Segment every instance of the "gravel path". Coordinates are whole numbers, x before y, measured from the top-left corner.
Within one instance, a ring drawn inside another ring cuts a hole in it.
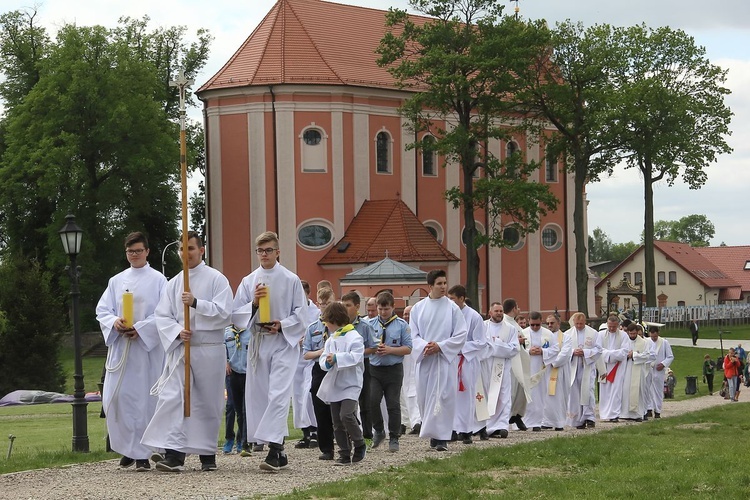
[[[601,423],[593,430],[567,429],[563,432],[545,431],[540,433],[512,431],[508,439],[492,439],[483,443],[476,439],[473,445],[450,443],[448,452],[441,453],[429,450],[427,441],[411,436],[403,436],[400,441],[400,452],[391,454],[385,449],[370,450],[362,463],[349,467],[334,467],[331,462],[319,462],[317,449],[295,450],[291,444],[287,446],[290,468],[275,474],[263,472],[258,467],[266,453],[256,453],[251,457],[243,458],[238,455],[217,455],[219,470],[208,473],[201,472],[198,457],[189,457],[186,463],[187,472],[179,474],[160,473],[155,471],[136,473],[133,469],[119,470],[117,460],[73,465],[63,468],[45,469],[0,475],[0,498],[25,499],[111,499],[142,498],[165,499],[183,498],[210,499],[276,495],[293,491],[295,487],[304,487],[312,481],[335,481],[356,474],[363,474],[429,457],[453,456],[468,447],[509,446],[517,443],[541,440],[563,435],[568,436],[601,431],[615,426],[648,424],[623,423],[617,424]],[[662,417],[669,417],[717,405],[730,403],[715,395],[698,397],[680,401],[665,401]],[[321,477],[321,470],[325,470],[325,477]]]

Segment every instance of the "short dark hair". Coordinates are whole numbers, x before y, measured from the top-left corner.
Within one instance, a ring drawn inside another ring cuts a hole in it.
[[[393,295],[389,292],[385,291],[378,294],[377,299],[377,304],[380,306],[394,306],[395,302]]]
[[[142,232],[138,231],[136,232],[132,232],[127,235],[124,240],[124,247],[128,248],[138,243],[142,243],[145,249],[149,249],[148,241],[145,235]]]
[[[356,291],[352,291],[345,294],[341,297],[341,302],[351,301],[355,306],[359,307],[361,302],[361,300],[359,295]]]
[[[626,319],[623,320],[621,324],[622,327],[629,330],[629,326],[634,323],[631,320],[626,318]]]
[[[467,293],[466,288],[462,285],[458,284],[460,285],[455,285],[448,290],[448,295],[452,295],[458,298],[464,298],[465,300]]]
[[[619,324],[620,323],[620,319],[618,315],[613,313],[607,317],[607,321],[615,321]]]
[[[427,284],[431,286],[434,286],[436,279],[442,277],[447,277],[445,270],[441,269],[436,269],[428,272],[427,277]]]
[[[301,280],[301,282],[304,292],[305,290],[306,295],[309,295],[310,291],[310,286],[308,282],[304,280]]]
[[[340,327],[350,323],[349,315],[344,305],[340,302],[334,301],[325,308],[321,315],[321,319],[324,321]]]
[[[541,320],[542,318],[542,316],[540,312],[536,311],[531,311],[529,314],[529,319],[532,320]]]
[[[626,326],[627,331],[630,332],[634,331],[637,332],[638,328],[636,324],[631,322],[631,323]]]
[[[654,333],[659,333],[659,327],[655,325],[649,325],[648,331],[649,333],[656,332]]]
[[[204,246],[202,238],[200,234],[196,231],[188,231],[187,235],[188,237],[188,241],[191,239],[196,239],[199,248]],[[181,242],[182,241],[182,237],[181,236],[180,241]]]
[[[503,309],[506,313],[507,312],[511,311],[517,307],[517,303],[515,299],[513,298],[508,298],[503,301]]]

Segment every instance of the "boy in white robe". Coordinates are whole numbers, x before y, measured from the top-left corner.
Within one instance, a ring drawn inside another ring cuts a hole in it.
[[[601,353],[601,344],[598,332],[586,324],[586,316],[580,312],[575,312],[570,319],[571,327],[565,334],[571,336],[573,343],[573,353],[571,361],[571,387],[568,406],[568,424],[579,429],[591,428],[595,427],[595,401],[596,363]]]
[[[659,327],[655,325],[650,325],[648,330],[650,338],[647,342],[647,345],[652,354],[651,367],[651,376],[650,399],[646,414],[655,418],[661,418],[662,405],[664,393],[663,389],[667,371],[674,359],[671,347],[667,340],[659,336]]]
[[[349,314],[345,306],[339,302],[333,302],[324,309],[322,317],[331,335],[326,341],[324,351],[319,360],[320,367],[327,372],[318,391],[318,397],[330,406],[336,440],[339,450],[339,457],[333,465],[348,465],[362,461],[366,453],[366,445],[357,416],[358,399],[362,388],[364,367],[364,341],[349,321]],[[354,445],[353,454],[350,446],[350,442]]]
[[[627,334],[619,328],[620,319],[617,315],[611,314],[607,320],[607,330],[600,334],[601,338],[602,352],[598,362],[600,395],[599,396],[599,415],[601,419],[616,423],[619,418],[622,405],[622,394],[625,377],[624,365],[630,348],[630,344]]]
[[[188,242],[189,291],[185,292],[182,272],[170,280],[155,311],[156,322],[166,354],[165,365],[160,379],[151,392],[158,395],[156,410],[142,438],[142,444],[156,451],[152,456],[158,470],[165,472],[179,472],[184,470],[185,454],[199,454],[203,471],[216,470],[217,438],[224,411],[224,400],[226,353],[224,341],[224,330],[230,323],[232,291],[227,278],[218,271],[206,265],[202,260],[205,250],[200,235],[190,231]],[[184,379],[185,375],[184,344],[190,341],[191,379],[191,404],[189,417],[184,417]],[[184,328],[185,305],[189,308],[190,330]],[[163,459],[158,451],[167,450]]]
[[[307,299],[299,277],[280,264],[277,260],[280,253],[277,234],[269,231],[258,236],[255,241],[260,267],[244,278],[237,289],[232,316],[234,325],[249,329],[252,333],[248,351],[248,362],[246,386],[246,416],[248,428],[248,441],[269,445],[268,457],[259,465],[262,470],[275,472],[287,466],[288,461],[284,448],[284,441],[288,433],[287,421],[295,371],[299,361],[300,339],[304,333],[307,319]],[[267,297],[270,304],[270,318],[260,318],[260,300]]]
[[[102,403],[107,418],[106,422],[111,448],[122,455],[119,466],[128,467],[135,463],[137,472],[150,470],[149,458],[152,451],[141,444],[141,438],[155,410],[156,398],[150,396],[150,390],[161,372],[164,354],[154,316],[154,311],[167,282],[166,278],[148,265],[147,258],[149,254],[148,241],[141,232],[129,233],[125,240],[125,250],[130,267],[110,279],[107,288],[97,304],[96,313],[108,349]],[[133,294],[133,324],[127,324],[123,315],[123,295],[126,291]]]
[[[448,451],[447,442],[451,436],[456,404],[455,395],[457,388],[457,356],[466,340],[467,328],[463,315],[457,305],[445,296],[447,289],[446,274],[444,270],[431,270],[426,277],[430,295],[413,306],[410,315],[410,326],[412,334],[412,352],[416,355],[417,389],[418,404],[422,418],[420,437],[430,438],[430,446],[439,451]]]

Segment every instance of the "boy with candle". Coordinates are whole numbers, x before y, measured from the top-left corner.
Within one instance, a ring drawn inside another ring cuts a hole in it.
[[[142,232],[132,232],[124,240],[125,251],[130,267],[110,279],[107,288],[98,302],[96,313],[108,351],[103,393],[103,408],[107,418],[106,422],[112,449],[122,455],[120,466],[124,468],[132,466],[135,462],[137,472],[150,470],[149,459],[151,450],[140,443],[142,437],[156,406],[156,398],[150,397],[150,390],[161,372],[164,352],[160,342],[154,316],[154,312],[166,283],[166,278],[147,263],[149,253],[148,240]]]
[[[322,401],[330,405],[336,441],[339,448],[339,457],[334,464],[343,466],[359,462],[364,459],[366,452],[366,445],[357,417],[358,398],[362,387],[364,367],[364,341],[350,322],[349,314],[345,306],[339,302],[333,302],[327,306],[323,312],[322,319],[330,333],[319,361],[320,368],[327,372],[321,384],[317,394]],[[350,446],[350,441],[354,445],[353,456]]]
[[[233,323],[238,327],[248,329],[252,332],[248,348],[248,360],[245,397],[246,401],[247,438],[249,442],[269,445],[268,457],[259,465],[262,470],[275,472],[287,466],[288,461],[284,448],[284,440],[288,433],[287,420],[294,376],[299,357],[299,341],[305,331],[307,316],[307,299],[300,278],[276,261],[280,254],[278,236],[270,230],[258,236],[255,241],[260,267],[244,278],[238,288],[234,302]],[[267,300],[270,317],[262,321],[259,314],[261,300]]]

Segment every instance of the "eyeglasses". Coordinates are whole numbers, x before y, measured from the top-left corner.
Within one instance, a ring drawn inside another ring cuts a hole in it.
[[[262,254],[270,255],[274,253],[274,252],[278,250],[277,248],[256,248],[256,250],[255,251],[257,255],[264,255]]]
[[[127,251],[126,249],[126,254],[131,255],[139,255],[146,251],[144,250],[146,249],[128,249]]]

